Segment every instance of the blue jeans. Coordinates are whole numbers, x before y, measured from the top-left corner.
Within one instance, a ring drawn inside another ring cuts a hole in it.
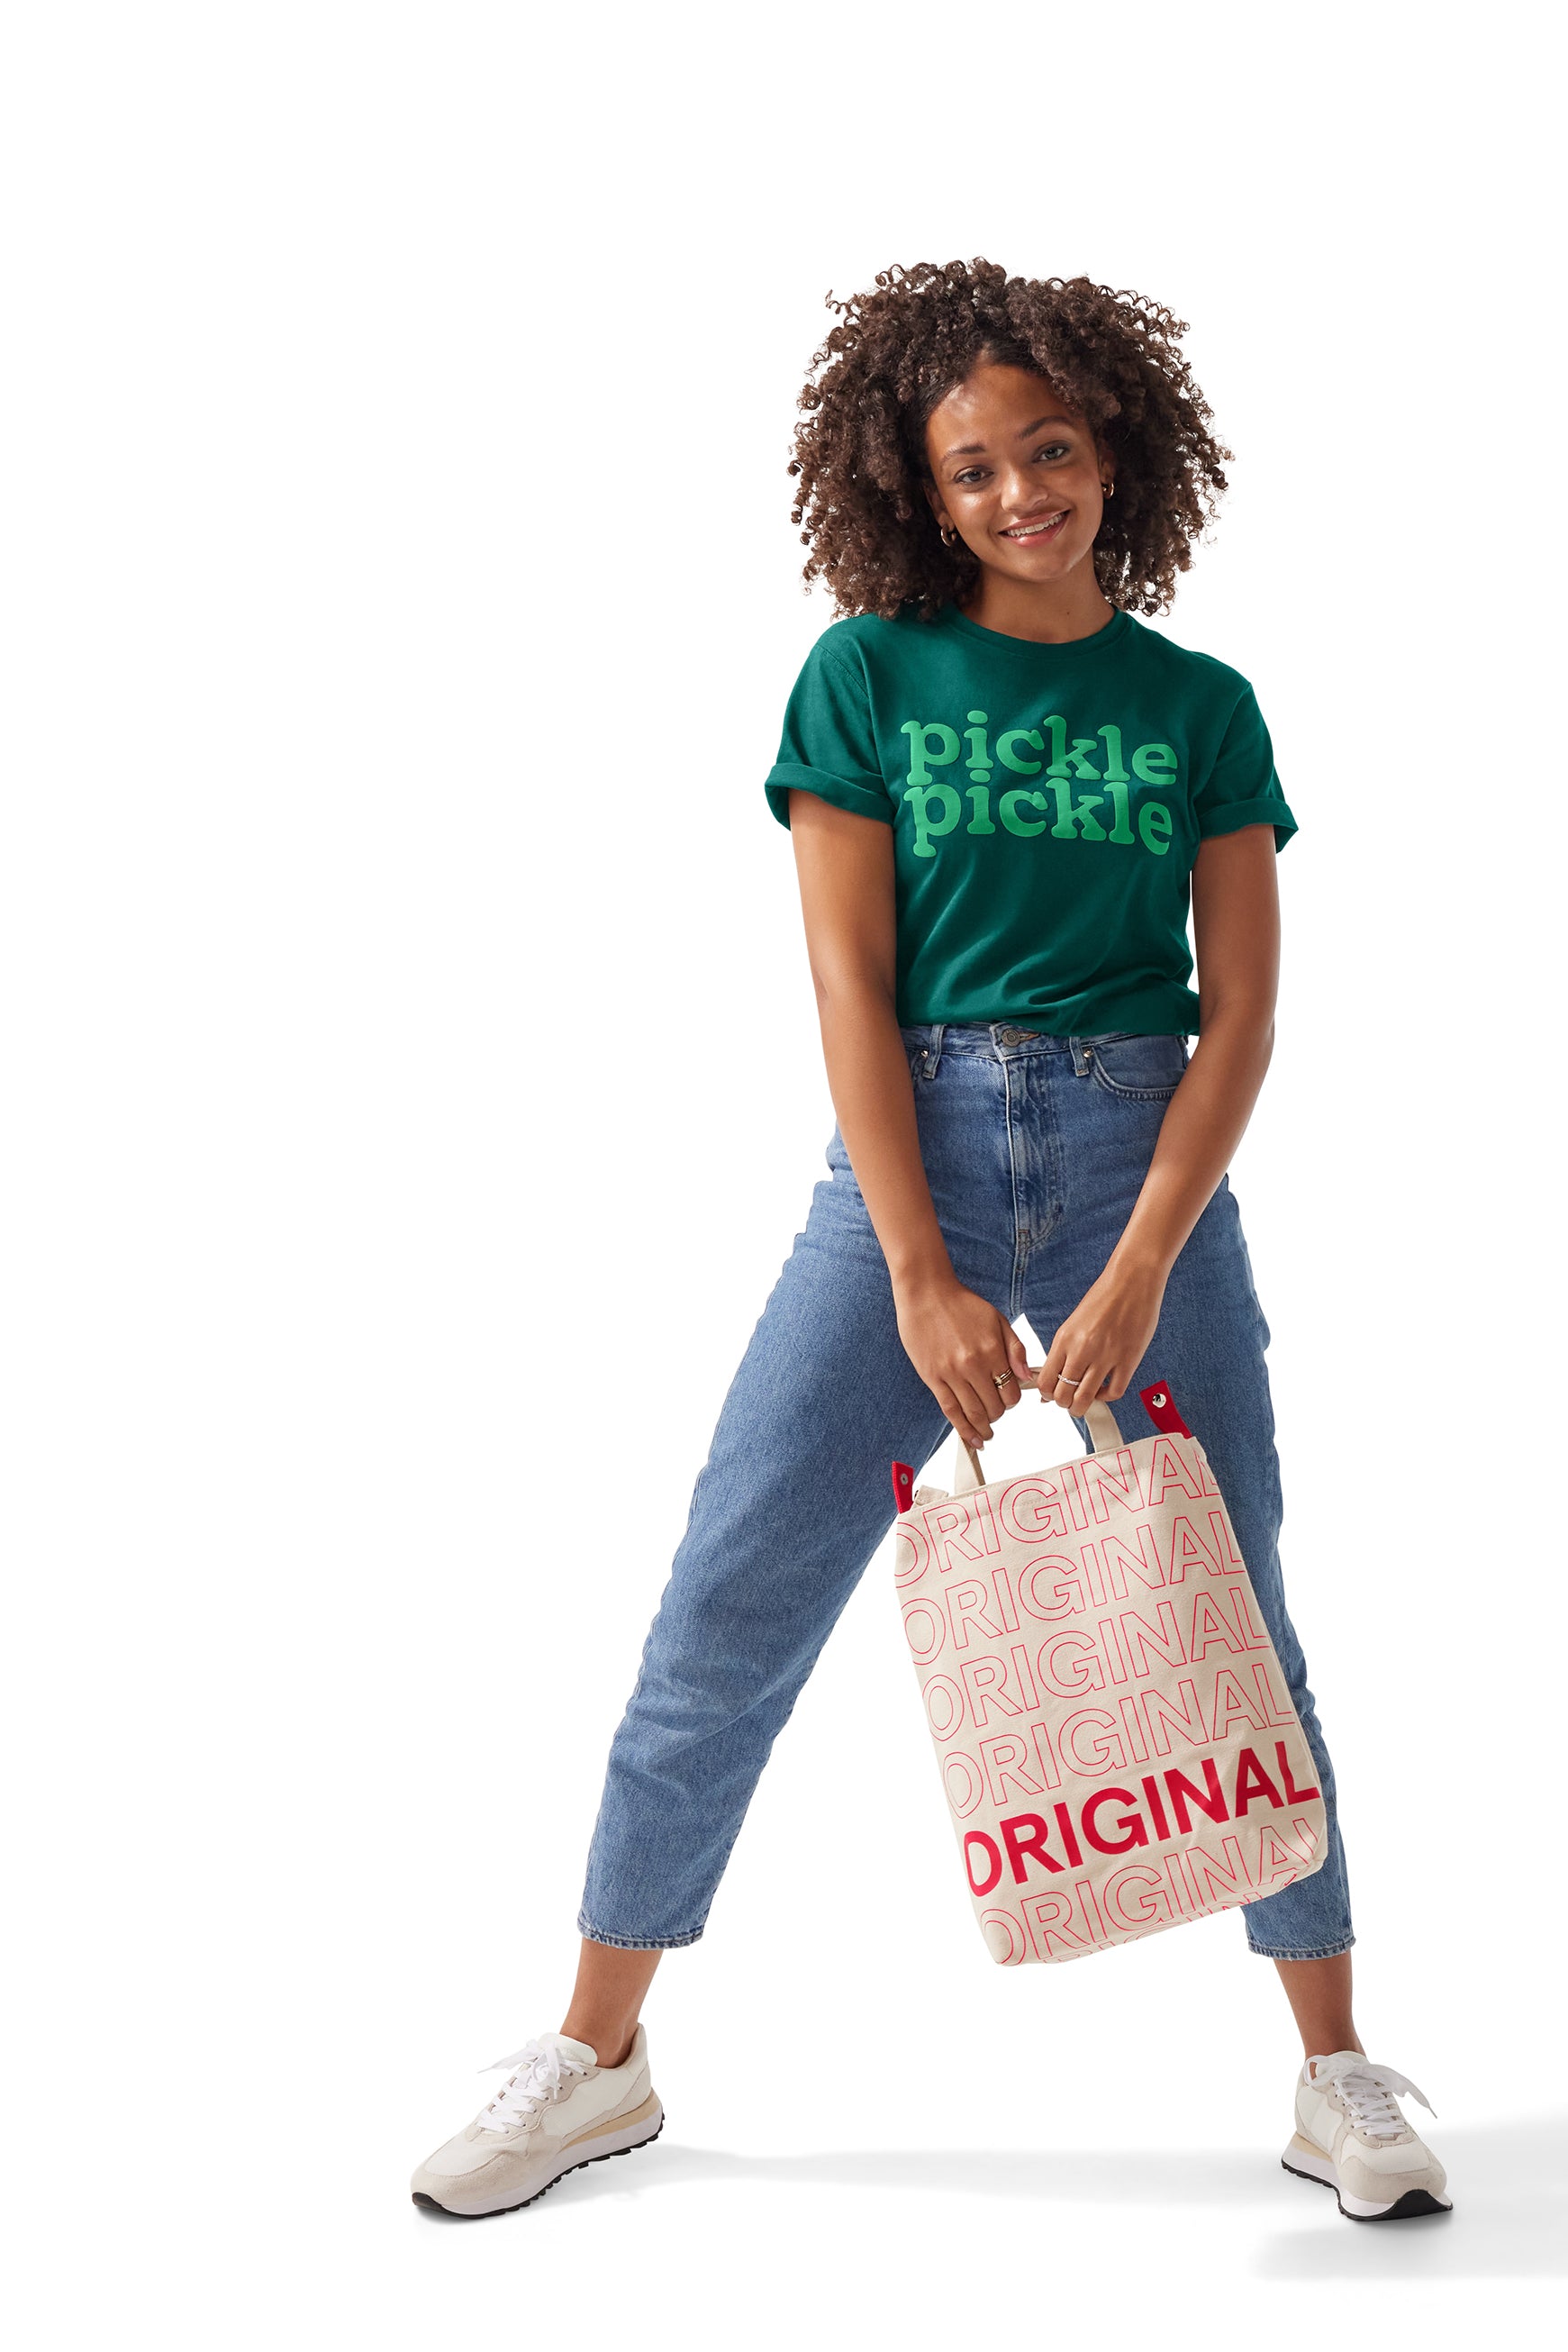
[[[613,1738],[578,1926],[587,1938],[627,1948],[676,1948],[697,1940],[762,1768],[826,1639],[894,1515],[891,1462],[924,1465],[952,1427],[902,1347],[888,1268],[836,1126],[806,1222],[768,1297],[727,1394],[625,1714]],[[995,1024],[904,1027],[924,1165],[956,1276],[1011,1321],[1024,1317],[1043,1349],[1104,1267],[1133,1209],[1188,1051],[1178,1035],[1056,1036]],[[1265,1354],[1269,1339],[1232,1192],[1223,1179],[1172,1269],[1155,1339],[1113,1412],[1129,1443],[1153,1432],[1136,1390],[1164,1379],[1210,1458],[1312,1751],[1328,1813],[1328,1854],[1318,1872],[1241,1907],[1250,1949],[1271,1958],[1312,1958],[1347,1950],[1354,1939],[1332,1769],[1284,1598],[1277,1545],[1282,1504]],[[1054,1449],[1052,1415],[1039,1421],[1042,1455]],[[935,1801],[935,1792],[911,1788],[909,1802]]]

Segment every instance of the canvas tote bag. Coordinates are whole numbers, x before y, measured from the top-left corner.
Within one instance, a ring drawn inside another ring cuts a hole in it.
[[[1156,1433],[1124,1445],[1110,1407],[1096,1402],[1086,1413],[1093,1451],[1062,1465],[988,1486],[977,1454],[958,1438],[955,1491],[914,1486],[911,1465],[894,1462],[896,1590],[971,1897],[991,1955],[1001,1965],[1071,1960],[1264,1895],[1322,1867],[1327,1821],[1313,1764],[1211,1466],[1162,1384],[1140,1391]]]

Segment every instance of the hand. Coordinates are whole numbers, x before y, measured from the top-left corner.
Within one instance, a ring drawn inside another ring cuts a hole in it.
[[[1037,1381],[1042,1402],[1056,1403],[1082,1417],[1090,1402],[1099,1398],[1113,1402],[1123,1395],[1148,1348],[1159,1320],[1166,1276],[1145,1269],[1119,1272],[1109,1265],[1053,1337]]]
[[[907,1354],[960,1436],[976,1448],[990,1438],[994,1422],[1020,1399],[1024,1387],[1035,1385],[1040,1368],[1029,1365],[1024,1341],[995,1307],[953,1276],[897,1295],[898,1328]],[[992,1376],[1007,1370],[1013,1377],[999,1388]]]

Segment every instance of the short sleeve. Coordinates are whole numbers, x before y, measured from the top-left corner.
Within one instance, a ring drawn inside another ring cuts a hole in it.
[[[1230,833],[1256,824],[1271,823],[1274,828],[1277,854],[1298,829],[1296,820],[1285,801],[1275,767],[1271,740],[1251,687],[1248,686],[1233,710],[1213,765],[1194,795],[1193,805],[1200,839]]]
[[[855,647],[832,645],[831,630],[810,651],[787,704],[779,756],[764,782],[768,802],[776,818],[789,827],[789,790],[805,789],[848,811],[893,824],[895,812],[882,773],[870,712],[866,679]]]

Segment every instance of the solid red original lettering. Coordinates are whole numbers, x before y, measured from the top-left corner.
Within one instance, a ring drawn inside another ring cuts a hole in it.
[[[1064,1865],[1044,1851],[1044,1842],[1048,1832],[1047,1823],[1040,1814],[1028,1813],[1002,1819],[1000,1826],[1015,1882],[1021,1885],[1027,1878],[1026,1860],[1031,1857],[1038,1860],[1049,1871],[1060,1873]]]
[[[1116,1788],[1100,1790],[1085,1802],[1082,1810],[1082,1822],[1084,1837],[1092,1847],[1104,1853],[1118,1854],[1148,1843],[1148,1831],[1137,1811],[1120,1816],[1114,1825],[1127,1833],[1118,1840],[1107,1839],[1100,1829],[1097,1817],[1099,1807],[1113,1801],[1134,1806],[1135,1800],[1131,1790]]]
[[[1235,1793],[1234,1816],[1239,1820],[1244,1818],[1250,1803],[1259,1796],[1266,1796],[1270,1805],[1277,1810],[1282,1807],[1284,1800],[1265,1770],[1254,1751],[1249,1748],[1242,1748],[1239,1756]]]
[[[1213,1822],[1223,1822],[1229,1818],[1215,1760],[1211,1756],[1201,1759],[1206,1786],[1202,1791],[1181,1770],[1172,1768],[1166,1771],[1165,1778],[1178,1827],[1184,1834],[1191,1830],[1188,1799]]]
[[[983,1832],[966,1832],[964,1843],[964,1855],[970,1885],[976,1896],[990,1893],[999,1882],[1002,1871],[1001,1854],[994,1840]],[[972,1849],[977,1846],[983,1847],[989,1863],[988,1874],[982,1882],[976,1879]]]

